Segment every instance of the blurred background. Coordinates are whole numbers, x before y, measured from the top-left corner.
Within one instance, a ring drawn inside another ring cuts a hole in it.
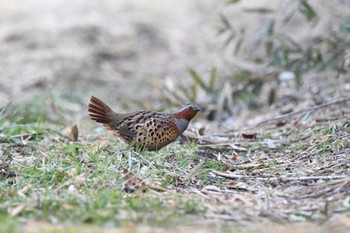
[[[281,1],[265,0],[225,1],[217,0],[141,1],[103,0],[97,1],[79,0],[75,1],[59,0],[0,1],[0,55],[1,59],[0,106],[10,102],[17,106],[21,120],[29,122],[40,120],[70,124],[87,118],[86,106],[91,95],[101,98],[115,110],[121,112],[143,109],[160,110],[173,110],[190,101],[196,102],[205,109],[202,119],[217,122],[229,129],[248,124],[247,116],[256,116],[271,109],[281,108],[281,113],[287,113],[297,107],[318,105],[332,100],[349,96],[350,84],[349,72],[350,2],[346,0],[291,0]]]

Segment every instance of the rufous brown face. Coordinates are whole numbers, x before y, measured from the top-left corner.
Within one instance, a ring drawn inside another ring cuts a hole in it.
[[[175,115],[174,113],[174,118],[179,119],[187,119],[185,120],[189,121],[196,115],[198,111],[201,111],[200,107],[197,105],[193,103],[189,103],[178,112]]]

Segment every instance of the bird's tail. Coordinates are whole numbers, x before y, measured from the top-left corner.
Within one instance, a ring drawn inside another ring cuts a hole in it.
[[[107,125],[111,123],[115,118],[116,113],[109,107],[103,102],[97,98],[93,96],[91,96],[90,102],[88,106],[88,110],[90,118],[95,121],[99,123],[107,124]]]

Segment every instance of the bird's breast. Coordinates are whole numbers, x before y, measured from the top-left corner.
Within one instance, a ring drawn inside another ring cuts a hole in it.
[[[180,134],[184,132],[187,128],[189,124],[189,123],[190,122],[185,119],[175,119],[174,122],[176,126],[176,127]]]

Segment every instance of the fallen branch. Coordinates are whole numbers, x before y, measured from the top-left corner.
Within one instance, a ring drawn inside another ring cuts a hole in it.
[[[242,175],[238,175],[230,173],[226,173],[217,171],[212,171],[214,174],[225,178],[232,179],[249,179],[263,181],[299,181],[318,180],[333,180],[337,179],[350,178],[350,176],[343,175],[333,176],[311,176],[291,177],[287,176],[273,177],[261,177]]]

